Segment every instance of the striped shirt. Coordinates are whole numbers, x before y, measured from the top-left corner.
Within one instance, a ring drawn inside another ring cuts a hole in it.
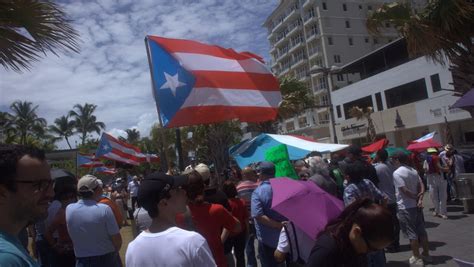
[[[236,186],[239,198],[244,200],[245,204],[249,211],[250,211],[251,199],[253,191],[258,187],[259,183],[248,180],[245,180],[241,182]]]

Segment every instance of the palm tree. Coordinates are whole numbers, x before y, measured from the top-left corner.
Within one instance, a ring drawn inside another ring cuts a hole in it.
[[[356,106],[352,107],[349,111],[349,116],[354,117],[358,120],[367,119],[367,140],[371,143],[375,141],[376,137],[376,132],[375,125],[371,116],[373,112],[373,108],[368,106],[365,110]]]
[[[28,137],[34,135],[43,134],[44,128],[46,127],[47,123],[45,119],[37,116],[36,111],[39,105],[33,106],[33,102],[23,101],[16,101],[11,104],[10,108],[13,112],[13,119],[11,123],[13,128],[19,135],[19,143],[25,145]]]
[[[474,2],[470,0],[430,0],[423,10],[417,11],[405,2],[384,4],[382,7],[369,16],[367,23],[367,27],[372,34],[379,35],[381,30],[387,22],[395,26],[400,35],[405,38],[409,54],[413,57],[422,56],[426,56],[433,61],[444,65],[449,62],[453,78],[454,94],[458,96],[462,96],[474,87],[474,57],[473,53],[474,47],[472,39],[474,36]],[[474,116],[474,110],[472,107],[471,110],[467,110]]]
[[[140,133],[137,129],[133,128],[131,129],[126,129],[125,132],[127,133],[127,137],[126,142],[127,142],[131,144],[137,144],[140,139]]]
[[[97,120],[96,116],[93,114],[97,107],[97,105],[85,103],[83,106],[79,104],[74,105],[73,110],[69,111],[69,116],[74,118],[74,124],[77,132],[81,134],[81,144],[84,145],[86,141],[88,133],[97,132],[95,133],[100,134],[101,130],[105,129],[105,124]]]
[[[12,134],[14,130],[12,127],[12,123],[13,119],[12,115],[7,112],[0,112],[0,142],[8,143],[7,141],[12,138]]]
[[[0,5],[0,64],[6,68],[19,72],[23,69],[30,69],[32,62],[37,61],[49,51],[58,56],[58,51],[64,52],[69,51],[78,52],[78,34],[72,27],[65,14],[58,5],[50,1],[28,0],[23,0],[19,1],[3,1]]]
[[[65,139],[70,149],[72,149],[72,148],[69,142],[68,137],[72,136],[74,134],[75,122],[71,120],[70,122],[69,117],[70,116],[62,116],[54,120],[55,125],[51,125],[49,126],[49,130],[60,137]]]

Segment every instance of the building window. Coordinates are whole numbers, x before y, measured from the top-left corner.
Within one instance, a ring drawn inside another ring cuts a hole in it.
[[[300,117],[298,118],[299,128],[307,127],[308,125],[306,116],[302,117]]]
[[[365,43],[369,43],[369,38],[367,37],[365,37]]]
[[[382,111],[383,109],[383,105],[380,91],[379,93],[376,93],[375,96],[376,100],[377,108],[378,111]]]
[[[428,94],[427,92],[425,79],[424,78],[390,89],[386,90],[385,95],[387,106],[387,108],[392,108],[422,100],[428,98]]]
[[[368,10],[372,10],[372,6],[370,5],[368,5]]]
[[[362,98],[343,104],[343,108],[346,120],[352,118],[349,113],[349,110],[354,107],[356,106],[364,110],[368,107],[373,107],[372,98],[371,96],[367,96]]]
[[[342,117],[341,106],[339,105],[337,106],[336,107],[337,117],[340,118]]]
[[[328,37],[328,43],[329,45],[333,45],[333,41],[332,37]]]
[[[349,37],[348,40],[350,46],[353,46],[353,38],[351,37]]]
[[[376,38],[374,38],[373,41],[374,44],[378,44],[378,39]]]
[[[350,28],[350,23],[347,19],[345,22],[345,26],[346,28]]]
[[[336,77],[337,77],[337,81],[344,81],[344,76],[341,74],[337,74]]]
[[[435,74],[430,76],[433,92],[437,92],[442,90],[440,81],[439,74]]]
[[[334,55],[334,62],[337,63],[341,63],[341,59],[340,55]]]
[[[341,6],[343,6],[343,11],[347,11],[347,5],[345,3]]]
[[[293,131],[295,128],[294,122],[292,120],[290,123],[289,121],[286,125],[286,129],[289,133],[289,131]]]
[[[323,10],[327,10],[327,6],[325,2],[323,2],[322,5]]]

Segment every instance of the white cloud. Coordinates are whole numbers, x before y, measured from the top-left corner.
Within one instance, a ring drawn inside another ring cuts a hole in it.
[[[278,4],[277,0],[244,0],[240,1],[192,0],[161,1],[151,0],[144,1],[116,0],[98,1],[80,0],[61,3],[66,12],[74,21],[74,26],[81,34],[81,52],[77,54],[71,53],[61,54],[59,58],[50,54],[33,65],[31,71],[20,74],[0,68],[0,107],[8,107],[14,100],[23,100],[30,101],[39,106],[38,114],[51,123],[58,117],[67,114],[74,104],[92,103],[98,105],[96,112],[97,119],[105,123],[108,130],[118,134],[124,129],[135,127],[139,130],[142,136],[147,136],[152,126],[157,120],[156,108],[152,96],[150,79],[145,47],[143,40],[146,34],[150,34],[176,38],[192,39],[225,47],[231,47],[238,51],[250,51],[267,58],[269,45],[266,36],[266,30],[261,25],[263,21]],[[66,149],[65,141],[58,145]]]

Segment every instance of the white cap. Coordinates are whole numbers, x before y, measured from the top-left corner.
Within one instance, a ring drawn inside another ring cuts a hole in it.
[[[206,164],[200,163],[193,169],[196,171],[202,176],[204,182],[210,179],[210,172],[209,168]]]
[[[77,187],[78,187],[78,192],[94,192],[95,189],[100,185],[97,178],[95,176],[87,174],[79,179]]]

